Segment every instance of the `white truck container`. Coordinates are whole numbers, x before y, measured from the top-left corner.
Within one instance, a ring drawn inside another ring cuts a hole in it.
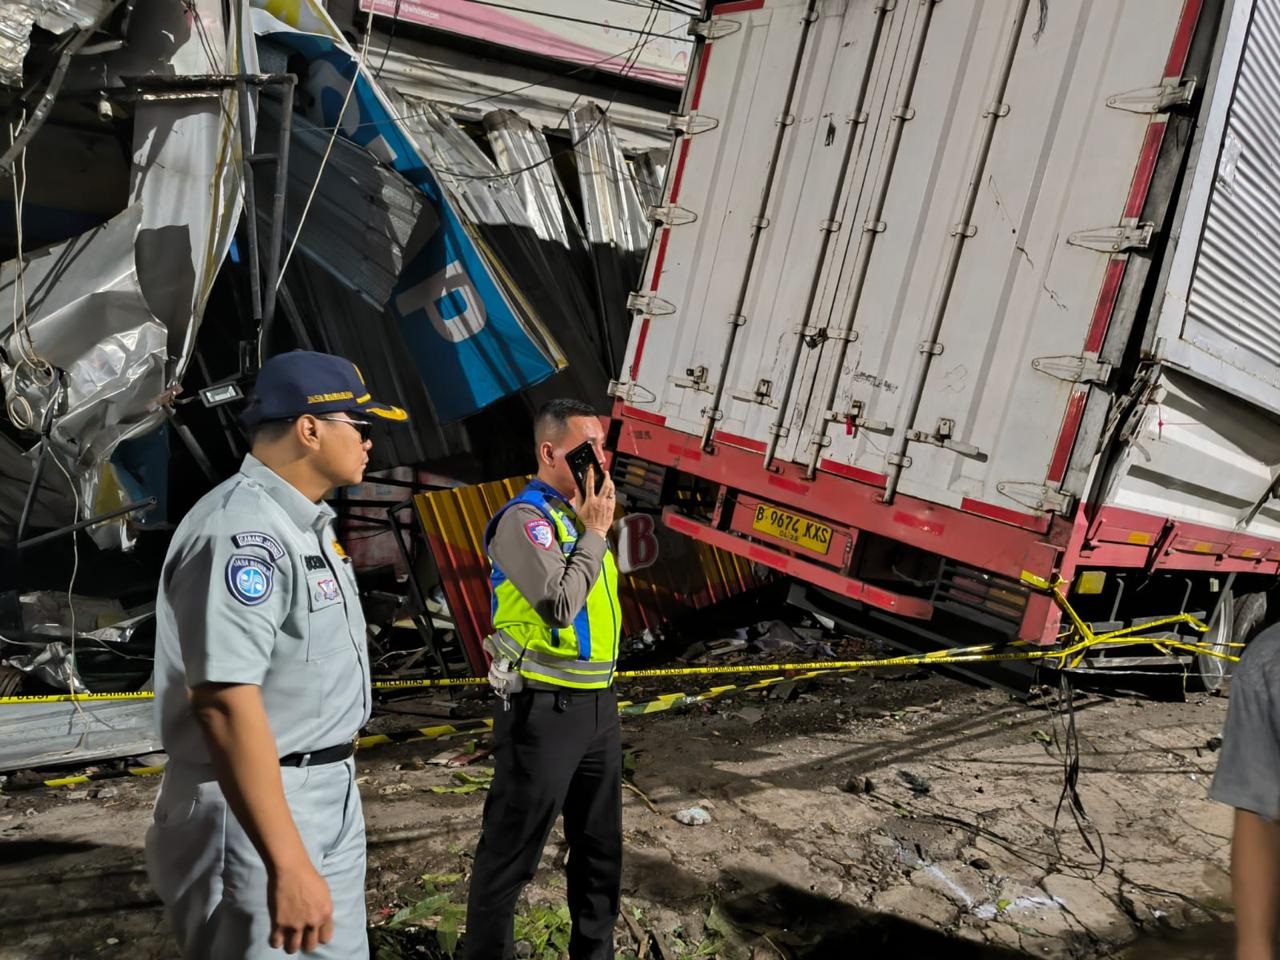
[[[1280,511],[1271,496],[1280,468],[1280,146],[1273,117],[1280,90],[1280,0],[735,0],[704,10],[665,189],[635,311],[626,363],[614,387],[619,477],[647,462],[667,469],[658,497],[668,525],[774,567],[899,631],[956,638],[958,624],[1049,643],[1059,628],[1054,604],[1019,583],[1023,571],[1074,582],[1077,606],[1102,623],[1184,611],[1214,616],[1218,642],[1258,622],[1262,594],[1280,570]]]

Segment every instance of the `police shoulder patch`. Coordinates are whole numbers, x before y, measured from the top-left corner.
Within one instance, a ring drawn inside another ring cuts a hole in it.
[[[230,537],[237,548],[243,548],[251,546],[259,547],[267,551],[274,561],[278,561],[284,557],[285,551],[278,540],[265,533],[258,531],[247,531],[234,534]]]
[[[226,584],[233,598],[242,604],[251,606],[262,604],[272,593],[274,569],[271,564],[257,557],[237,554],[229,559],[226,570]]]
[[[531,542],[543,549],[550,550],[555,542],[555,533],[550,523],[546,519],[538,518],[526,522],[524,526],[525,532]]]

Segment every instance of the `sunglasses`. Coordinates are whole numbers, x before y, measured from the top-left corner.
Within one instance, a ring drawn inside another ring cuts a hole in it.
[[[322,416],[315,419],[330,422],[347,424],[357,431],[360,437],[362,443],[369,442],[373,426],[371,421],[363,420],[349,419],[338,417],[324,417]]]

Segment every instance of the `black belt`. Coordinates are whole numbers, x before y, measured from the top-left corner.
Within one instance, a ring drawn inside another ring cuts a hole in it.
[[[351,740],[342,744],[314,751],[290,754],[280,758],[279,762],[281,766],[294,767],[304,767],[330,764],[343,761],[352,756],[355,750],[355,741]]]

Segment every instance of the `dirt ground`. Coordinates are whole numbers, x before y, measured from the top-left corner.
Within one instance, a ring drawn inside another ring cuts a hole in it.
[[[656,957],[803,958],[1212,958],[1229,956],[1228,810],[1206,799],[1227,702],[1207,695],[1171,702],[1122,695],[1075,694],[1079,755],[1078,795],[1088,819],[1089,850],[1063,796],[1064,719],[1052,694],[1029,703],[933,674],[901,672],[834,677],[623,722],[633,789],[625,792],[624,922],[618,925],[619,954]],[[141,848],[156,780],[130,778],[69,790],[12,793],[0,799],[0,958],[172,957],[158,902],[146,883]],[[450,747],[438,742],[381,747],[359,756],[370,841],[367,898],[378,957],[443,956],[463,900],[485,792],[437,793],[430,788],[465,786],[451,769],[423,762]],[[523,909],[525,955],[555,957],[566,850],[557,829]],[[711,822],[689,827],[673,815],[698,805]],[[400,713],[379,723],[402,728],[429,722]],[[482,762],[460,769],[483,781]]]

